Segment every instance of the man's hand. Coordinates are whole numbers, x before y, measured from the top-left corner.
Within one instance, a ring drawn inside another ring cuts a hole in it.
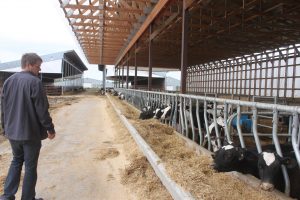
[[[47,131],[48,137],[48,139],[53,140],[51,139],[55,138],[56,133],[55,132],[51,132]]]

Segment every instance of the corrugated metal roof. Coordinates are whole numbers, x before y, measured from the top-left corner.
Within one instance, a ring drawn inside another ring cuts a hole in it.
[[[66,59],[67,61],[72,63],[73,64],[78,68],[79,68],[83,71],[88,70],[88,69],[74,50],[70,50],[66,51],[58,52],[54,53],[40,56],[43,60],[43,62],[42,66],[43,68],[43,64],[47,69],[46,73],[47,72],[50,71],[54,71],[48,67],[53,67],[57,66],[57,62],[53,62],[54,61]],[[3,71],[10,71],[15,72],[20,71],[21,65],[21,60],[16,60],[14,61],[7,62],[3,63],[0,63],[0,70]],[[54,72],[56,73],[60,73],[60,71],[58,72]],[[55,63],[55,65],[51,65],[54,64]],[[53,70],[56,71],[58,70]]]

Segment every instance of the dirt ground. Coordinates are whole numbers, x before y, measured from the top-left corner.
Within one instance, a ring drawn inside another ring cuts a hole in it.
[[[42,197],[46,200],[75,200],[79,199],[86,200],[111,199],[128,199],[132,200],[139,199],[172,199],[157,177],[148,162],[138,149],[133,140],[112,109],[109,103],[105,97],[89,95],[84,95],[73,96],[53,97],[49,97],[49,101],[51,105],[51,114],[55,124],[57,135],[54,140],[44,140],[40,156],[38,170],[37,197]],[[11,158],[10,146],[7,140],[0,144],[0,193],[3,193],[3,185]],[[17,194],[17,199],[20,199],[21,188]]]

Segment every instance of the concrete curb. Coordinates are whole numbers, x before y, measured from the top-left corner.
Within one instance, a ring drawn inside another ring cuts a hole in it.
[[[167,173],[165,168],[161,160],[150,147],[143,139],[139,134],[135,128],[130,124],[126,118],[126,117],[121,114],[120,110],[118,110],[107,94],[108,98],[115,111],[130,133],[139,147],[147,158],[147,159],[151,165],[157,175],[160,179],[163,184],[175,200],[194,200],[194,199],[191,195],[191,194],[185,191],[172,180]]]

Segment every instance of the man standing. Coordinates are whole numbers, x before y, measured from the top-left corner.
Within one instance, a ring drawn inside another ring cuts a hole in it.
[[[13,157],[4,186],[4,193],[0,198],[0,200],[14,200],[19,186],[20,179],[23,162],[25,163],[25,173],[23,183],[21,200],[36,200],[35,195],[35,188],[37,180],[37,167],[39,154],[41,146],[41,140],[48,138],[53,139],[56,133],[48,110],[49,106],[47,97],[43,88],[42,82],[38,77],[42,61],[41,57],[34,53],[27,53],[22,56],[21,63],[22,71],[14,74],[4,82],[2,93],[1,112],[2,127],[4,131],[4,135],[8,138],[12,149]]]

